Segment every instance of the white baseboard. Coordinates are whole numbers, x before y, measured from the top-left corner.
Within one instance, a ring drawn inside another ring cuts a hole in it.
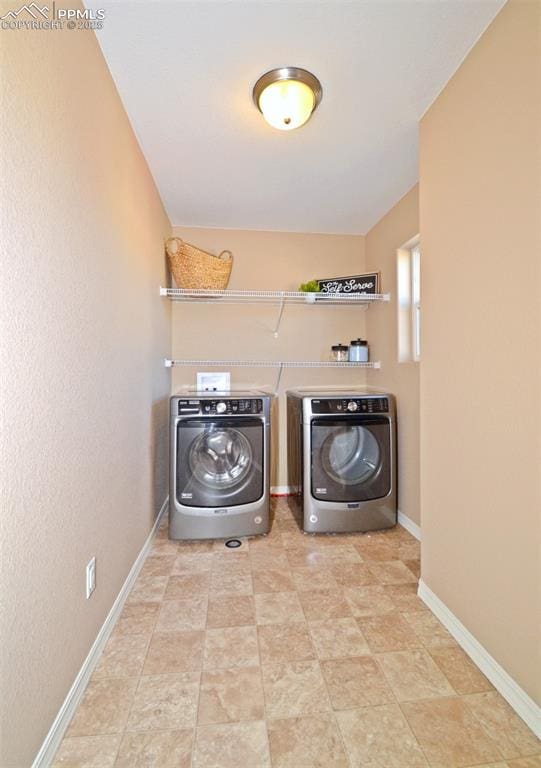
[[[426,584],[421,579],[419,582],[418,595],[432,611],[499,692],[537,737],[541,739],[541,709],[488,652],[460,621]]]
[[[299,492],[295,488],[291,486],[284,485],[282,486],[271,486],[270,491],[271,495],[280,496],[293,494]]]
[[[48,768],[51,764],[63,738],[66,730],[82,698],[90,678],[99,660],[102,650],[112,631],[121,612],[125,602],[150,550],[156,532],[162,518],[168,506],[168,497],[162,506],[151,531],[132,567],[80,670],[55,719],[33,763],[31,768]]]
[[[404,514],[398,509],[398,523],[414,536],[417,540],[421,541],[421,527],[416,523]]]

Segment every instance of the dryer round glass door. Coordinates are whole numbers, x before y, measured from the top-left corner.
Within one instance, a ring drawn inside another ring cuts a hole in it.
[[[347,485],[356,485],[366,482],[381,469],[381,452],[377,440],[369,430],[361,426],[345,426],[330,432],[323,442],[321,449],[321,461],[326,472],[338,482]]]
[[[221,429],[217,427],[200,435],[194,442],[189,450],[189,463],[193,476],[206,487],[212,490],[218,491],[229,488],[242,482],[250,471],[253,455],[250,443],[244,434],[236,429],[232,428]]]
[[[350,502],[365,501],[384,497],[391,492],[392,465],[391,452],[391,424],[388,418],[364,415],[333,418],[312,418],[310,430],[311,492],[313,497],[322,501],[339,502]]]

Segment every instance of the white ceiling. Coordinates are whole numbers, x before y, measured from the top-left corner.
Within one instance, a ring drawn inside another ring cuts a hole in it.
[[[355,234],[363,234],[418,181],[418,121],[506,0],[358,0],[354,2],[205,1],[188,2],[91,0],[87,6],[106,9],[106,21],[98,38],[173,225]],[[287,65],[303,67],[313,72],[323,84],[323,101],[307,125],[293,132],[278,132],[266,124],[252,102],[251,88],[260,75],[272,68]]]

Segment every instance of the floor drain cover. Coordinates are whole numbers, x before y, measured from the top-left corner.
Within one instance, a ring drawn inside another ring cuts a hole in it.
[[[240,540],[236,539],[230,539],[225,542],[225,546],[229,548],[236,548],[241,547],[242,543]]]

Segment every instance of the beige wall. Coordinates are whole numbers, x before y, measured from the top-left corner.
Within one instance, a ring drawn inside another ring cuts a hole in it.
[[[286,306],[279,335],[276,339],[273,333],[278,314],[277,306],[186,304],[173,306],[173,335],[172,350],[174,358],[196,359],[329,360],[331,345],[339,342],[348,343],[351,339],[364,335],[366,311],[358,307]],[[300,283],[311,279],[359,273],[364,267],[364,238],[360,236],[347,236],[211,229],[192,229],[175,227],[174,232],[186,240],[214,253],[227,249],[233,252],[235,258],[229,289],[297,290]],[[309,386],[357,386],[365,382],[365,372],[342,369],[284,369],[280,386],[281,401],[275,405],[272,486],[287,486],[285,400],[283,393],[290,388]],[[269,387],[274,391],[277,381],[278,369],[237,368],[232,370],[232,387]],[[185,385],[195,386],[196,368],[173,368],[172,392]],[[212,366],[201,370],[213,370]]]
[[[170,308],[156,293],[165,276],[163,242],[170,225],[93,33],[5,31],[1,33],[2,113],[1,156],[3,248],[1,317],[3,446],[0,468],[3,497],[1,541],[2,632],[0,765],[4,768],[29,768],[148,534],[166,494],[168,375],[161,362],[170,349]],[[90,600],[85,599],[85,565],[94,554],[97,559],[97,588]]]
[[[382,370],[368,371],[367,380],[371,386],[380,387],[395,394],[397,401],[398,439],[398,506],[400,511],[420,526],[419,477],[419,363],[410,362],[398,363],[397,306],[397,249],[419,233],[418,186],[414,186],[368,233],[365,238],[366,248],[366,266],[368,271],[378,270],[382,272],[386,290],[391,292],[391,304],[379,304],[372,307],[367,315],[367,333],[374,358],[382,361]]]
[[[420,138],[420,216],[423,253],[423,358],[421,368],[421,501],[423,529],[422,579],[529,695],[541,703],[540,624],[541,408],[541,206],[541,101],[541,3],[510,1],[496,18],[423,119]]]

